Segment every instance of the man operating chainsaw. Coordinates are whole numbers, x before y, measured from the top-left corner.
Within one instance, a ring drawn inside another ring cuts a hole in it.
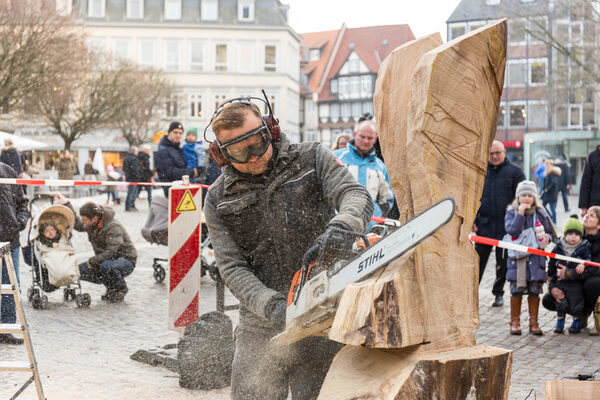
[[[240,98],[227,101],[217,108],[210,124],[216,137],[210,148],[212,158],[223,167],[223,173],[209,189],[204,206],[204,211],[220,274],[226,285],[240,301],[239,322],[235,332],[236,346],[232,369],[231,394],[233,400],[287,399],[289,389],[294,400],[316,399],[332,359],[341,346],[323,337],[310,337],[288,346],[275,345],[269,339],[285,329],[286,297],[295,272],[300,268],[305,252],[315,243],[323,245],[328,233],[340,228],[355,232],[364,232],[373,213],[373,203],[367,190],[355,180],[348,170],[339,163],[330,151],[318,143],[293,144],[282,134],[267,102],[259,98]],[[342,236],[331,236],[338,247],[351,247],[353,239]],[[270,113],[263,116],[252,100],[264,102]]]

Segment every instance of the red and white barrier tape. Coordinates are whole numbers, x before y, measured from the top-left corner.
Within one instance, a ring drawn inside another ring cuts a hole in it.
[[[586,265],[600,267],[600,263],[575,258],[544,251],[540,249],[536,249],[516,244],[496,239],[493,239],[481,236],[470,234],[469,239],[473,242],[502,248],[536,255],[545,256],[569,262],[583,263]]]
[[[0,184],[24,185],[39,186],[63,186],[67,187],[72,186],[115,186],[119,185],[134,186],[171,186],[177,183],[181,184],[181,181],[169,182],[136,182],[114,181],[89,181],[67,180],[43,179],[28,179],[0,178]],[[190,183],[189,186],[199,186],[208,189],[209,185]]]

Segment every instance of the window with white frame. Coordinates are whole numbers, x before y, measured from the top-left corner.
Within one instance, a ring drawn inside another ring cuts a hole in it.
[[[255,73],[255,49],[256,45],[254,41],[242,41],[238,40],[237,42],[238,52],[237,56],[238,64],[237,71],[241,73]]]
[[[499,5],[500,4],[500,0],[486,0],[486,5],[491,6]]]
[[[458,24],[451,24],[450,27],[449,31],[450,39],[448,40],[452,40],[465,34],[466,32],[466,23],[462,23]]]
[[[144,0],[127,0],[127,18],[130,19],[142,19],[143,17],[144,11]]]
[[[238,21],[254,21],[254,0],[238,0]]]
[[[182,11],[182,0],[165,0],[164,7],[164,16],[166,20],[180,20]]]
[[[350,93],[354,94],[358,94],[360,91],[360,77],[358,76],[352,76],[350,79]]]
[[[338,80],[336,79],[331,79],[330,82],[330,92],[333,93],[337,93],[338,91]]]
[[[204,71],[204,42],[201,40],[191,40],[189,43],[189,71]]]
[[[582,40],[583,23],[580,21],[575,21],[570,23],[570,31],[569,38],[571,43],[580,43]]]
[[[356,121],[362,114],[362,107],[360,102],[356,102],[352,103],[352,115]]]
[[[167,71],[176,71],[180,70],[181,60],[181,40],[170,39],[164,41],[164,69]]]
[[[594,104],[585,104],[584,106],[583,104],[582,115],[582,123],[584,127],[589,126],[595,126],[595,115]]]
[[[276,72],[277,68],[277,45],[273,44],[264,45],[264,72]]]
[[[129,39],[123,38],[115,38],[112,42],[112,53],[113,63],[117,64],[118,62],[123,61],[129,59],[129,53],[130,43]]]
[[[548,126],[548,116],[547,105],[541,102],[537,103],[529,102],[529,109],[527,115],[527,126],[534,128],[543,128]]]
[[[149,68],[155,68],[156,58],[155,54],[156,52],[156,41],[152,39],[141,39],[138,41],[139,45],[139,49],[138,62],[142,67]]]
[[[215,43],[214,71],[228,71],[228,47],[226,43]]]
[[[277,95],[268,93],[268,90],[264,91],[267,93],[267,98],[271,106],[271,111],[272,109],[273,114],[276,114],[276,108],[278,105],[278,101]],[[268,105],[264,104],[263,109],[263,113],[265,114],[269,113]]]
[[[93,18],[104,18],[105,14],[105,0],[88,0],[88,17]]]
[[[339,93],[342,94],[348,93],[349,87],[349,78],[347,77],[342,77],[337,80],[339,80],[338,87]]]
[[[373,114],[374,110],[372,101],[367,101],[362,103],[363,114],[370,113],[368,114]]]
[[[346,102],[341,104],[341,114],[342,118],[350,118],[351,116],[351,104],[348,102]]]
[[[221,92],[222,93],[216,92],[218,93],[213,94],[213,99],[214,109],[216,110],[220,104],[221,104],[227,100],[229,96],[228,95],[228,94]]]
[[[513,87],[516,86],[525,86],[528,78],[527,69],[527,60],[511,60],[509,63],[508,74],[509,72],[509,86]]]
[[[216,21],[218,18],[218,0],[201,0],[201,19],[207,21]]]
[[[72,0],[56,0],[56,9],[59,15],[70,15],[72,11]]]
[[[321,55],[321,49],[319,48],[311,48],[309,52],[309,61],[315,61],[320,59]]]
[[[570,104],[569,107],[569,128],[581,128],[582,126],[582,105],[580,104]]]
[[[167,118],[171,118],[178,117],[179,115],[179,95],[177,94],[173,94],[165,99],[165,115]]]
[[[509,43],[514,44],[521,44],[526,42],[526,20],[520,18],[510,19],[508,37],[509,35]]]
[[[340,107],[339,103],[332,103],[330,107],[330,115],[333,122],[334,120],[334,122],[338,120],[340,116]]]
[[[526,112],[525,105],[522,103],[517,103],[515,104],[511,104],[509,110],[509,118],[510,126],[512,127],[525,126],[525,119],[527,115]]]
[[[548,20],[546,16],[535,17],[531,18],[528,22],[529,38],[530,44],[537,43],[542,43],[544,38],[546,37],[548,33],[547,28],[548,30]]]
[[[506,109],[504,106],[500,106],[498,115],[497,126],[500,127],[504,127],[505,125],[506,113]]]
[[[539,85],[545,85],[547,80],[547,59],[530,59],[529,62],[530,67],[529,70],[529,83],[534,86]]]
[[[473,31],[480,28],[485,25],[485,22],[483,21],[472,21],[468,23],[469,29],[469,31]]]
[[[191,119],[199,119],[203,117],[203,94],[201,93],[193,92],[188,94],[189,102],[189,110],[190,114],[189,115]]]
[[[359,78],[361,79],[361,91],[365,93],[369,93],[370,94],[372,90],[372,85],[371,76],[369,75],[363,75]]]
[[[556,110],[556,125],[559,127],[568,127],[568,107],[564,106],[558,106]]]
[[[87,46],[89,50],[97,55],[97,58],[94,63],[94,69],[98,70],[106,67],[107,49],[106,50],[107,43],[106,39],[101,37],[88,37],[86,40]]]
[[[348,60],[348,72],[351,73],[356,73],[360,71],[360,59],[356,56],[354,56],[354,57]]]

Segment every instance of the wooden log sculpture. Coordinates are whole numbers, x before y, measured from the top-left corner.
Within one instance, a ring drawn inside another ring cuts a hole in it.
[[[455,399],[507,399],[512,354],[507,350],[475,345],[475,331],[478,327],[478,258],[468,238],[483,188],[489,150],[495,135],[499,105],[504,79],[506,52],[506,20],[500,20],[443,45],[437,37],[430,36],[409,43],[395,50],[382,64],[377,81],[374,100],[376,118],[385,161],[403,221],[407,220],[443,198],[452,196],[456,202],[456,214],[450,222],[433,236],[371,278],[345,288],[328,337],[349,345],[334,360],[318,399],[422,399],[432,398]]]

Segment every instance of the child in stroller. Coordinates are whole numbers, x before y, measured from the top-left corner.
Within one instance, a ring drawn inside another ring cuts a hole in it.
[[[162,196],[156,196],[151,203],[150,210],[144,227],[141,232],[144,239],[150,243],[155,243],[161,245],[168,246],[168,199]],[[220,277],[216,267],[214,253],[210,239],[207,234],[207,230],[204,220],[201,220],[202,235],[205,239],[201,245],[201,276],[205,275],[207,271],[213,280],[218,281]],[[157,282],[162,282],[165,278],[166,274],[161,262],[168,262],[168,259],[154,258],[153,261],[154,277]]]
[[[47,308],[48,304],[47,296],[41,292],[50,292],[64,286],[64,301],[75,300],[78,307],[88,307],[91,303],[91,295],[81,293],[81,286],[79,280],[80,275],[76,260],[75,253],[70,241],[74,224],[74,215],[70,209],[61,205],[49,205],[38,216],[34,216],[30,226],[28,247],[24,249],[25,260],[32,268],[32,287],[28,289],[28,297],[34,308]],[[33,203],[41,197],[37,197],[32,200],[32,215],[34,208]],[[79,288],[79,293],[75,290]]]

